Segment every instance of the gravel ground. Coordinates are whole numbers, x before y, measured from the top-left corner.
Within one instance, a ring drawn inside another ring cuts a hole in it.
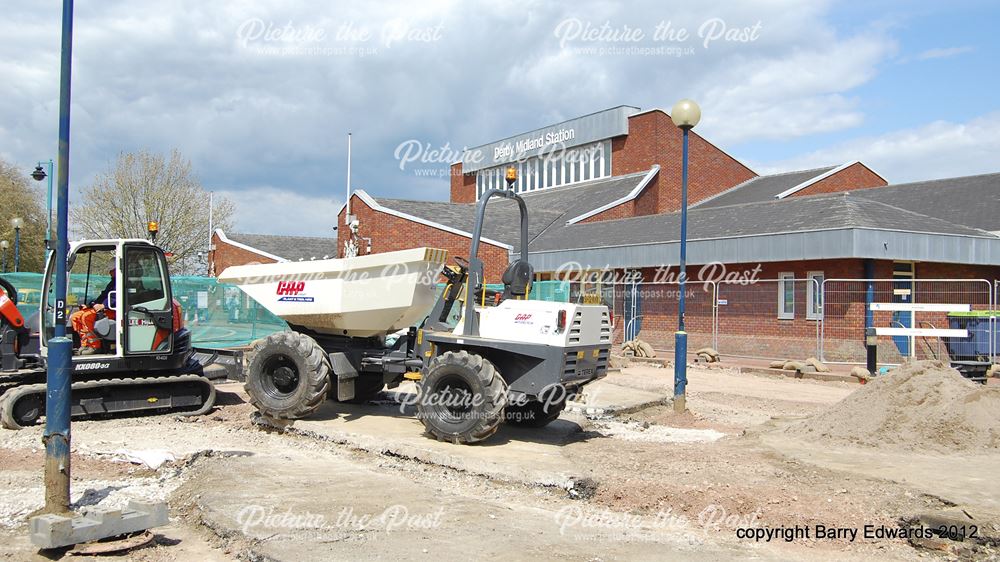
[[[220,406],[211,415],[193,419],[165,416],[74,422],[74,501],[80,505],[118,506],[131,498],[170,499],[172,525],[158,531],[158,544],[121,556],[128,560],[228,560],[247,555],[249,544],[239,537],[218,535],[203,527],[195,509],[199,468],[246,455],[282,455],[337,459],[398,476],[420,485],[526,509],[560,509],[575,505],[586,513],[630,515],[650,523],[682,515],[706,542],[750,556],[807,559],[843,559],[937,557],[940,553],[915,549],[901,540],[857,541],[836,540],[779,542],[756,545],[734,540],[736,527],[814,525],[857,527],[866,524],[896,525],[899,518],[945,507],[948,503],[895,482],[821,468],[785,457],[763,443],[757,435],[779,419],[813,414],[853,392],[855,385],[734,374],[725,370],[691,369],[687,414],[678,415],[665,405],[615,418],[595,419],[559,451],[576,462],[583,477],[572,491],[497,481],[424,462],[361,451],[308,436],[266,432],[251,422],[252,407],[244,402],[239,385],[220,387]],[[0,556],[12,560],[30,559],[33,551],[26,539],[25,515],[41,505],[41,428],[0,432]],[[649,390],[670,388],[671,371],[635,366],[616,376],[615,382]],[[156,470],[120,461],[120,450],[168,449],[177,458]],[[502,528],[477,536],[477,541],[506,541]]]

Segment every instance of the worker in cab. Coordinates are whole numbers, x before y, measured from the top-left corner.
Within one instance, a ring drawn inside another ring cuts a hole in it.
[[[70,316],[71,328],[79,334],[81,342],[80,355],[93,355],[99,353],[101,345],[100,339],[93,329],[99,313],[103,312],[107,318],[114,319],[115,313],[110,298],[111,293],[115,290],[116,282],[115,278],[116,270],[112,268],[108,271],[111,279],[102,292],[94,299],[84,304],[82,308]]]

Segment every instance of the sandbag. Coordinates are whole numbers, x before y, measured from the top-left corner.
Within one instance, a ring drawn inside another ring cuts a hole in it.
[[[863,381],[869,380],[871,378],[871,374],[868,370],[864,368],[859,366],[854,366],[849,374]]]
[[[829,367],[814,357],[809,357],[805,362],[806,364],[811,365],[815,368],[817,372],[826,373],[832,371]]]

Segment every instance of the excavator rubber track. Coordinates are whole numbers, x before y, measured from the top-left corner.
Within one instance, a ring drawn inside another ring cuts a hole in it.
[[[113,415],[151,413],[173,413],[186,416],[202,415],[214,406],[216,395],[215,387],[208,378],[195,374],[185,374],[151,377],[100,379],[72,383],[71,404],[71,418],[109,417]],[[20,429],[27,425],[34,425],[45,413],[46,386],[43,382],[11,387],[5,391],[0,399],[0,423],[6,429]]]

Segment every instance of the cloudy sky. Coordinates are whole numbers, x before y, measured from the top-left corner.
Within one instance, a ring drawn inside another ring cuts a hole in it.
[[[347,131],[353,131],[353,184],[375,195],[419,199],[447,199],[447,165],[459,150],[616,105],[669,108],[678,98],[694,97],[704,111],[697,131],[761,173],[862,160],[893,182],[1000,171],[999,40],[994,29],[1000,10],[986,2],[923,3],[877,0],[838,3],[817,1],[551,2],[312,2],[288,0],[139,2],[77,1],[74,43],[71,186],[86,185],[123,151],[178,149],[192,160],[203,184],[238,203],[237,228],[244,232],[329,235],[345,189]],[[0,157],[30,169],[37,160],[56,156],[61,2],[54,0],[4,0],[0,26]]]

